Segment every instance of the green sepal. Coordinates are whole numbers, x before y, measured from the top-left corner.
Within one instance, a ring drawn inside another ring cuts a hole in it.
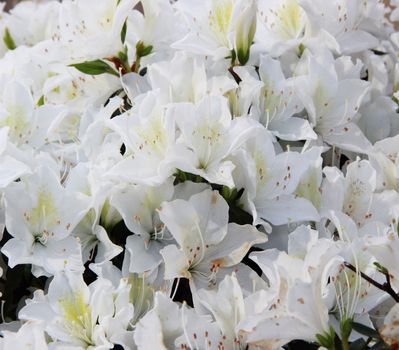
[[[4,34],[3,36],[3,40],[6,46],[9,50],[13,50],[17,47],[10,33],[8,28],[5,28]]]
[[[238,49],[237,53],[237,57],[239,62],[241,65],[245,65],[248,61],[250,56],[250,51],[249,49],[245,51],[241,49]]]
[[[298,56],[299,58],[302,57],[303,54],[305,50],[305,47],[302,42],[298,47],[298,52],[299,50]]]
[[[147,46],[141,41],[139,41],[136,45],[136,57],[144,57],[148,55],[152,52],[153,48],[153,46],[151,45]]]
[[[42,106],[43,104],[44,106],[45,100],[44,95],[42,95],[39,99],[36,104],[37,104],[38,107]]]
[[[390,273],[389,272],[388,269],[384,267],[384,266],[377,262],[374,262],[373,264],[379,272],[386,275]]]
[[[122,28],[121,33],[121,41],[123,45],[125,43],[127,28],[127,21],[125,21]]]
[[[353,319],[351,318],[343,318],[340,322],[341,339],[349,339],[349,337],[352,331],[353,327]]]
[[[325,332],[324,334],[316,334],[316,339],[320,346],[322,346],[328,349],[335,349],[335,332],[333,328],[331,326],[329,332]]]
[[[97,59],[99,60],[87,61],[81,63],[73,64],[69,65],[79,70],[81,72],[90,75],[99,75],[101,74],[108,73],[113,75],[119,77],[119,74],[109,65],[105,62],[101,60]]]

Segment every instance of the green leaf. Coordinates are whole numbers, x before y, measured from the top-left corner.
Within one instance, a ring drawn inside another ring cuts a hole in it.
[[[124,44],[126,38],[127,26],[127,21],[125,21],[121,31],[121,42]]]
[[[141,56],[142,57],[149,55],[152,51],[153,50],[153,46],[151,45],[147,46],[143,49]]]
[[[127,56],[124,52],[120,51],[119,53],[118,51],[117,57],[123,62],[125,62],[127,60]]]
[[[387,269],[387,268],[384,267],[384,266],[377,262],[375,262],[373,263],[377,270],[378,271],[383,274],[387,274],[389,273]]]
[[[368,337],[379,339],[380,337],[379,333],[375,330],[369,327],[362,324],[356,322],[352,322],[352,325],[353,329],[359,333]]]
[[[145,45],[142,41],[139,41],[136,45],[136,57],[144,57],[148,55],[152,52],[153,47],[152,45],[146,46]]]
[[[227,186],[223,186],[221,190],[221,194],[224,199],[228,202],[230,201],[231,193],[231,189]]]
[[[37,106],[39,106],[39,107],[43,105],[44,105],[45,102],[44,95],[42,95],[37,102]]]
[[[243,188],[239,190],[236,188],[231,189],[227,186],[223,186],[220,191],[220,193],[223,197],[228,203],[229,204],[235,204],[242,195],[244,191],[244,189]]]
[[[324,336],[320,334],[316,334],[316,339],[319,344],[323,346],[327,343],[327,338]]]
[[[9,28],[5,28],[4,37],[3,35],[3,40],[6,46],[9,50],[13,50],[17,47],[8,29]]]
[[[94,60],[92,61],[87,61],[80,63],[76,64],[72,64],[69,66],[74,67],[80,71],[80,72],[91,75],[98,75],[106,73],[112,74],[113,75],[119,77],[119,74],[110,66],[105,62],[101,60]]]

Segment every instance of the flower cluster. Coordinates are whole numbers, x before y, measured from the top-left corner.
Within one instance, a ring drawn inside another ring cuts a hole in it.
[[[399,0],[392,0],[390,9],[378,0],[66,0],[22,2],[9,12],[0,12],[0,160],[1,302],[0,349],[63,350],[166,350],[399,349],[399,36],[391,23],[399,18]]]

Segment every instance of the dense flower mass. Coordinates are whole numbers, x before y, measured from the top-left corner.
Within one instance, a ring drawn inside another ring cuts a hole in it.
[[[0,350],[263,350],[328,350],[399,349],[399,36],[391,22],[399,19],[399,0],[391,0],[391,8],[378,0],[65,0],[59,1],[23,1],[9,12],[0,7],[0,270],[1,311]]]

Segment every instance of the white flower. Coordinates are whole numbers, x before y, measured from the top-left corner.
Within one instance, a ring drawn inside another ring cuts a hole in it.
[[[302,111],[303,106],[295,91],[295,78],[286,79],[282,70],[280,62],[266,55],[261,57],[258,74],[259,74],[261,81],[259,81],[257,74],[249,68],[245,67],[237,67],[235,70],[242,80],[240,84],[240,96],[244,101],[244,105],[247,110],[251,107],[251,116],[258,120],[269,130],[276,136],[286,140],[313,139],[317,138],[308,121],[294,116]]]
[[[44,3],[26,2],[17,4],[11,11],[11,16],[7,16],[5,23],[14,41],[17,46],[22,45],[32,46],[42,41],[50,39],[53,34],[57,31],[58,18],[60,3],[49,1]],[[35,16],[31,15],[35,12]]]
[[[240,286],[237,276],[233,273],[232,275],[227,275],[220,283],[217,291],[211,291],[203,289],[198,290],[196,296],[196,300],[199,304],[198,309],[205,308],[207,313],[210,313],[215,321],[214,325],[218,327],[219,331],[214,336],[210,330],[208,336],[210,343],[222,347],[236,349],[245,349],[247,345],[245,338],[240,332],[239,323],[245,319],[247,313],[252,311],[251,306],[259,307],[263,302],[264,293],[260,293],[252,295],[246,299]],[[193,347],[197,346],[201,348],[202,339],[199,339],[202,335],[199,329],[196,329],[195,325],[188,324],[187,327],[190,330],[177,340],[177,343],[189,344]],[[206,338],[204,343],[206,349]]]
[[[160,93],[159,99],[167,103],[185,102],[200,103],[201,99],[208,95],[223,95],[229,91],[234,89],[238,86],[233,79],[223,75],[208,77],[204,60],[198,57],[193,58],[186,54],[178,52],[171,60],[158,62],[148,66],[148,81],[153,90],[159,89]]]
[[[134,108],[114,118],[109,122],[108,126],[113,129],[121,136],[126,148],[126,153],[123,160],[110,169],[108,175],[114,178],[118,178],[133,182],[152,186],[161,184],[172,174],[173,170],[169,164],[168,157],[175,140],[175,126],[174,121],[169,112],[165,111],[165,107],[159,103],[158,97],[158,93],[152,91],[142,96],[137,108]]]
[[[181,104],[171,109],[181,133],[171,158],[170,164],[179,169],[192,174],[198,175],[212,183],[221,184],[233,188],[234,184],[231,174],[235,166],[231,161],[226,159],[230,155],[243,144],[260,125],[248,117],[232,118],[225,98],[218,96],[210,96],[204,98],[197,106],[190,104]]]
[[[362,21],[364,15],[361,1],[341,0],[337,0],[326,2],[322,0],[299,0],[301,7],[305,10],[312,28],[313,32],[321,32],[328,46],[340,54],[349,54],[376,47],[378,44],[378,40],[372,34],[361,28]]]
[[[5,190],[6,212],[6,221],[7,229],[13,237],[3,246],[2,251],[9,259],[10,266],[29,263],[43,269],[48,273],[53,274],[59,270],[66,269],[81,270],[81,259],[80,246],[77,240],[70,233],[87,211],[87,203],[69,191],[61,185],[58,177],[51,168],[42,165],[35,169],[35,174],[25,177],[21,181],[10,186]]]
[[[132,186],[117,192],[113,196],[111,202],[121,214],[126,225],[133,234],[126,239],[126,249],[130,255],[129,271],[135,273],[142,273],[155,270],[162,262],[162,257],[159,252],[162,248],[170,243],[172,239],[170,234],[165,228],[158,215],[158,210],[164,201],[171,200],[174,189],[171,179],[162,185],[157,187],[141,186]]]
[[[54,33],[54,39],[59,40],[65,45],[69,52],[70,59],[76,62],[83,61],[88,61],[109,56],[116,55],[118,51],[122,51],[122,43],[120,39],[120,34],[125,21],[129,14],[137,2],[136,0],[114,0],[98,2],[94,0],[83,0],[74,1],[68,0],[61,3],[59,15],[59,33]]]
[[[143,57],[143,62],[156,62],[167,58],[169,59],[173,52],[170,47],[173,43],[184,35],[182,19],[176,13],[168,0],[146,0],[141,2],[143,7],[143,13],[137,8],[129,13],[127,24],[126,38],[125,42],[128,49],[128,55],[132,63],[135,59],[136,51],[136,46],[140,41],[146,47],[152,46],[151,55]]]
[[[398,191],[399,190],[398,173],[398,169],[399,159],[398,155],[399,135],[391,138],[386,138],[374,144],[373,151],[369,156],[370,158],[370,162],[377,171],[377,187],[384,189],[390,189]]]
[[[6,350],[15,347],[22,350],[47,350],[48,348],[45,336],[44,329],[44,323],[36,321],[30,321],[23,324],[17,332],[6,331],[2,331],[2,338],[0,338],[0,350]]]
[[[198,54],[212,56],[216,60],[232,56],[231,50],[235,50],[239,62],[244,65],[248,61],[250,48],[256,29],[256,19],[255,15],[256,7],[256,1],[230,0],[208,0],[201,4],[191,0],[178,1],[175,6],[183,15],[186,19],[189,29],[187,34],[180,40],[174,44],[174,47]]]
[[[159,212],[160,218],[175,239],[178,245],[168,245],[160,251],[165,263],[165,279],[170,279],[183,277],[189,279],[192,286],[212,286],[216,281],[218,270],[236,265],[240,262],[252,245],[264,242],[268,239],[249,224],[242,226],[232,223],[228,224],[228,206],[224,199],[215,191],[205,190],[204,192],[194,195],[187,201],[177,199],[171,202],[164,202]]]
[[[288,50],[299,46],[304,37],[306,26],[308,22],[305,12],[301,7],[298,0],[260,0],[259,4],[257,33],[255,39],[257,44],[266,50],[270,54],[278,56]]]
[[[321,136],[324,141],[332,145],[335,145],[344,149],[361,153],[365,153],[370,150],[371,145],[354,122],[361,103],[368,90],[368,83],[359,79],[339,79],[332,54],[324,51],[322,55],[316,57],[312,56],[308,58],[308,75],[298,77],[295,81],[297,93],[305,107],[308,114],[308,118],[315,131]]]
[[[4,85],[0,116],[0,127],[9,127],[9,140],[17,145],[25,143],[34,129],[34,103],[31,94],[26,86],[16,81],[9,81]]]
[[[154,349],[163,350],[174,348],[174,342],[183,332],[181,317],[178,305],[174,303],[168,297],[161,293],[157,292],[154,299],[154,306],[139,322],[136,327],[134,338],[138,350]]]
[[[398,345],[399,333],[398,325],[399,313],[399,304],[395,304],[391,309],[386,316],[384,320],[384,324],[380,329],[379,331],[381,335],[383,340],[389,345],[393,347]]]
[[[295,192],[303,176],[313,163],[317,161],[319,155],[316,150],[300,153],[287,151],[276,155],[270,134],[265,130],[260,130],[246,144],[246,149],[242,149],[236,154],[238,165],[234,175],[237,188],[244,188],[245,190],[242,201],[245,209],[253,215],[255,225],[267,221],[275,225],[279,225],[297,221],[303,221],[310,220],[317,221],[319,217],[317,212],[311,202],[304,198],[298,197]],[[319,190],[312,185],[313,190],[317,192]]]
[[[30,172],[30,170],[28,166],[12,157],[13,156],[8,154],[8,138],[9,127],[4,127],[0,129],[0,187],[3,188],[7,187],[8,185],[21,176]]]
[[[113,346],[112,340],[118,343],[118,339],[110,340],[118,333],[122,334],[126,331],[133,313],[133,308],[129,301],[129,286],[122,280],[118,288],[113,287],[109,281],[102,279],[98,279],[89,286],[85,284],[81,275],[71,274],[57,274],[50,284],[47,295],[43,295],[42,291],[37,291],[34,296],[20,312],[19,317],[26,320],[42,320],[45,324],[45,331],[51,336],[54,341],[60,341],[66,345],[75,346],[99,350],[104,350]]]
[[[356,160],[347,167],[346,177],[335,168],[325,168],[324,172],[326,176],[322,188],[322,200],[321,211],[323,216],[329,216],[328,211],[332,210],[336,212],[342,212],[351,217],[358,227],[377,221],[388,225],[397,220],[398,212],[397,200],[398,192],[388,190],[381,192],[377,192],[377,184],[376,171],[367,160]]]

